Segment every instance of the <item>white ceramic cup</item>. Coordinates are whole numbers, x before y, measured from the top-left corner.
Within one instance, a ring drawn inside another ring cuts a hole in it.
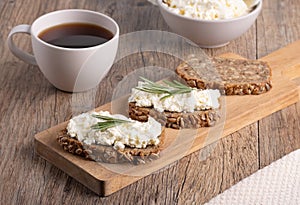
[[[19,25],[13,28],[10,33],[7,40],[8,46],[12,53],[19,58],[24,61],[31,64],[38,65],[41,71],[51,84],[61,90],[71,92],[79,92],[88,90],[97,86],[105,76],[112,66],[117,52],[119,37],[119,28],[117,23],[111,18],[103,14],[94,11],[74,9],[56,11],[46,14],[36,19],[32,25]],[[65,23],[85,23],[94,24],[105,28],[110,31],[114,35],[112,39],[102,44],[92,47],[76,49],[60,47],[50,44],[40,39],[38,36],[41,32],[48,28]],[[18,33],[25,33],[31,35],[31,39],[34,56],[21,50],[14,44],[13,36]]]

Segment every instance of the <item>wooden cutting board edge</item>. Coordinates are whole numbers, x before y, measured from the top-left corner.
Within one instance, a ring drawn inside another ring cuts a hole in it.
[[[99,173],[95,177],[95,170],[86,171],[84,166],[78,166],[77,161],[73,161],[71,160],[78,157],[65,152],[56,144],[50,144],[46,139],[49,134],[49,130],[55,130],[62,127],[64,123],[61,124],[35,135],[35,149],[38,154],[48,161],[61,169],[96,193],[101,196],[107,196],[138,180],[144,176],[135,177],[131,176],[122,175],[115,173],[111,173],[111,171],[107,170],[108,174],[106,178],[99,177]],[[261,59],[269,62],[272,68],[274,66],[275,73],[274,78],[278,77],[287,71],[288,75],[285,76],[286,80],[282,82],[290,83],[293,89],[291,91],[292,95],[285,96],[282,100],[281,104],[276,106],[272,109],[272,113],[297,102],[299,99],[299,84],[297,85],[291,82],[291,80],[299,79],[298,67],[300,64],[300,59],[295,61],[295,56],[287,55],[291,50],[294,55],[300,52],[300,41],[298,41],[269,55]],[[214,140],[207,139],[204,143],[197,144],[197,139],[190,150],[186,155],[188,155],[216,141]],[[226,128],[227,132],[223,133],[221,138],[226,136],[240,129],[245,126],[259,120],[255,119],[253,120],[249,120],[247,124],[242,124],[232,129]],[[277,57],[288,59],[284,61],[284,66],[278,66],[278,60],[274,59],[274,57],[279,58]],[[239,57],[238,55],[230,53],[222,55],[222,57]],[[94,162],[88,160],[87,165],[100,167]],[[262,113],[261,118],[271,114],[271,113]],[[83,159],[78,159],[81,161],[87,161]],[[224,127],[229,126],[225,123]],[[239,120],[237,116],[235,120]],[[247,113],[243,115],[249,115]]]

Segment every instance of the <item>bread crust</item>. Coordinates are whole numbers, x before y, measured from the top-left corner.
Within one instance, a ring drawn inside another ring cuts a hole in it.
[[[268,92],[272,87],[271,78],[272,74],[271,69],[267,62],[260,61],[254,60],[249,60],[233,59],[216,57],[211,59],[211,64],[213,67],[208,66],[205,62],[201,64],[201,63],[198,64],[202,66],[193,66],[193,68],[186,63],[182,63],[177,67],[176,71],[178,75],[186,81],[189,86],[198,88],[199,89],[219,89],[222,94],[229,95],[257,95]]]
[[[149,116],[153,117],[157,121],[161,123],[164,126],[168,128],[178,129],[187,128],[192,128],[209,127],[215,125],[216,121],[220,118],[219,109],[212,109],[201,111],[197,111],[190,113],[176,112],[172,112],[168,111],[160,112],[151,107],[142,107],[136,106],[136,103],[130,101],[129,106],[129,114],[130,118],[143,122],[147,121]]]
[[[164,130],[161,134],[159,138],[161,142],[157,145],[148,146],[145,148],[133,148],[127,147],[123,150],[117,150],[112,147],[114,146],[100,145],[96,144],[88,145],[83,143],[77,139],[72,137],[68,134],[66,129],[58,133],[57,137],[57,141],[60,146],[66,151],[75,155],[77,155],[87,159],[99,162],[110,163],[124,163],[129,162],[135,164],[142,164],[156,159],[159,157],[159,153],[164,142]]]

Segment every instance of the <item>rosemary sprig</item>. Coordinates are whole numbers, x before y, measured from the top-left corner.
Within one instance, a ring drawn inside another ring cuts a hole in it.
[[[91,115],[94,117],[98,119],[101,119],[102,121],[97,123],[97,124],[91,126],[91,128],[96,130],[103,131],[108,130],[106,129],[111,128],[117,126],[121,124],[127,123],[131,123],[131,121],[119,119],[107,116],[97,115]]]
[[[155,94],[166,94],[166,95],[159,99],[162,100],[177,94],[189,93],[194,89],[192,88],[187,86],[175,80],[171,81],[164,80],[163,83],[166,85],[159,84],[142,77],[140,77],[145,83],[140,87],[136,87],[136,89],[142,91]]]

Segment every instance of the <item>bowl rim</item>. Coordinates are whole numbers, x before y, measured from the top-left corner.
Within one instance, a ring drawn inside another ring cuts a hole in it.
[[[164,4],[162,0],[157,0],[158,2],[159,7],[168,13],[174,16],[188,20],[197,21],[195,22],[212,23],[221,23],[238,21],[244,19],[245,19],[251,16],[255,15],[260,12],[260,11],[262,7],[263,0],[261,0],[257,6],[251,11],[245,15],[243,15],[239,17],[227,19],[219,19],[213,20],[199,19],[186,16],[181,15],[174,12],[173,12],[167,8],[168,7],[162,4]]]

